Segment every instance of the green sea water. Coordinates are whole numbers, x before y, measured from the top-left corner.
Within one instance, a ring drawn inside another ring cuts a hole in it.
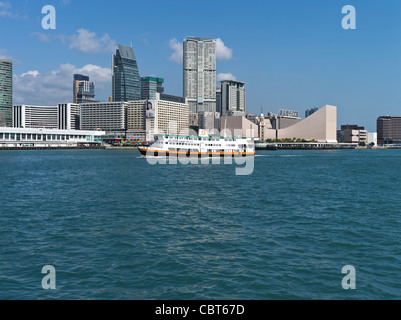
[[[277,151],[262,151],[257,153],[253,175],[237,176],[234,165],[150,165],[136,150],[79,150],[75,151],[0,151],[0,299],[174,299],[235,299],[256,300],[287,299],[401,299],[401,150]],[[53,265],[56,271],[56,290],[43,290],[41,269],[46,265]],[[347,265],[355,266],[356,274],[356,290],[344,290],[342,268]]]

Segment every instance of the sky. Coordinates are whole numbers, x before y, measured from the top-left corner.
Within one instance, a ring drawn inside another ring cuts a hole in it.
[[[379,0],[283,0],[213,1],[167,0],[140,1],[112,0],[54,0],[0,0],[0,59],[13,60],[13,104],[53,105],[72,101],[72,73],[82,73],[90,76],[95,83],[96,99],[106,101],[111,94],[111,57],[118,44],[132,45],[137,59],[140,75],[163,77],[166,94],[182,95],[182,39],[189,36],[217,38],[217,68],[218,80],[230,78],[246,82],[247,100],[247,112],[256,114],[269,112],[278,113],[280,109],[296,110],[303,118],[305,110],[330,104],[338,107],[338,128],[343,124],[357,124],[372,132],[376,131],[376,119],[382,115],[401,116],[401,0]],[[42,29],[42,7],[50,4],[56,8],[56,29]],[[352,5],[356,10],[356,30],[342,29],[342,7]]]

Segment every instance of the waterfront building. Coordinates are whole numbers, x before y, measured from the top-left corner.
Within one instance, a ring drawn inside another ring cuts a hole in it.
[[[377,132],[371,133],[372,132],[368,132],[368,139],[367,144],[369,145],[373,143],[375,147],[376,146],[378,145]]]
[[[112,58],[112,91],[113,102],[141,100],[141,79],[139,72],[136,58],[132,47],[123,46],[118,44],[118,48]]]
[[[98,102],[94,103],[86,103],[80,105],[80,130],[100,130],[108,132],[108,134],[115,134],[125,135],[126,125],[125,121],[126,113],[126,108],[127,104],[124,102]]]
[[[12,87],[12,81],[13,77],[12,70],[12,62],[7,60],[0,59],[0,127],[12,127],[12,108],[13,104],[12,100],[13,96]]]
[[[164,93],[164,86],[163,88],[164,79],[162,78],[150,77],[142,77],[141,80],[141,100],[150,99],[156,99],[156,93]]]
[[[155,100],[145,100],[129,101],[127,104],[127,138],[131,139],[140,140],[153,141],[154,135],[163,133],[166,134],[181,134],[185,135],[189,134],[189,119],[188,104],[180,97],[178,97],[157,93]]]
[[[95,99],[95,87],[93,82],[90,82],[90,78],[87,76],[78,74],[74,74],[73,87],[73,103],[76,104],[96,102]]]
[[[305,111],[305,118],[309,117],[311,115],[317,111],[318,111],[318,108],[316,107],[314,108],[312,108]]]
[[[221,127],[220,136],[222,137],[229,136],[239,138],[253,138],[257,139],[259,136],[259,130],[257,125],[243,116],[223,116],[221,118],[220,129]]]
[[[221,82],[221,105],[222,115],[225,116],[230,114],[234,114],[242,116],[245,116],[246,112],[246,97],[245,84],[246,83],[232,80],[225,80]]]
[[[378,145],[393,144],[401,144],[401,116],[382,116],[377,119],[377,140]]]
[[[184,98],[187,98],[190,113],[196,114],[201,111],[216,112],[216,43],[214,39],[204,38],[190,37],[185,39],[183,46],[183,94]]]
[[[305,119],[297,121],[293,125],[286,127],[286,125],[277,124],[275,126],[265,127],[265,133],[264,135],[265,139],[276,139],[280,140],[285,139],[298,139],[310,141],[315,140],[322,143],[337,143],[337,107],[328,105],[326,105]],[[281,111],[279,116],[296,119],[297,113]],[[269,113],[268,118],[265,119],[265,123],[268,119],[272,122],[277,116]]]
[[[12,114],[12,120],[13,127],[18,128],[38,128],[57,129],[59,128],[58,117],[58,106],[39,106],[22,105],[18,106],[14,106]]]
[[[33,128],[0,128],[0,147],[72,147],[84,144],[99,144],[102,142],[102,138],[106,133],[102,131],[90,131],[68,130]]]
[[[58,129],[65,130],[79,130],[80,128],[80,105],[78,104],[66,103],[62,104],[58,104]]]
[[[349,143],[355,143],[359,144],[363,143],[367,144],[368,140],[367,134],[367,130],[363,127],[356,125],[342,125],[341,128],[341,132],[340,137],[343,136],[343,138],[342,142]]]

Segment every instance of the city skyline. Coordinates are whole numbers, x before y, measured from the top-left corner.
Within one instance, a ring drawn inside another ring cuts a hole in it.
[[[286,109],[296,110],[303,114],[305,110],[327,104],[338,105],[338,126],[347,123],[357,123],[364,126],[370,131],[375,131],[377,117],[385,115],[400,115],[401,93],[396,89],[401,80],[400,44],[397,40],[401,27],[400,18],[401,4],[394,1],[388,1],[384,7],[372,1],[354,4],[357,12],[357,30],[344,30],[341,26],[341,8],[349,3],[345,1],[299,3],[295,1],[252,3],[237,11],[227,7],[225,2],[213,3],[213,10],[203,22],[192,19],[187,13],[194,9],[194,5],[181,1],[174,2],[158,10],[157,6],[144,3],[127,4],[119,1],[111,9],[106,1],[97,2],[97,11],[86,15],[93,2],[78,3],[81,10],[76,10],[78,1],[64,1],[12,3],[0,0],[0,24],[10,30],[4,36],[0,49],[0,58],[14,61],[14,105],[21,104],[51,105],[71,101],[71,78],[73,73],[88,74],[96,86],[98,100],[106,101],[111,94],[111,56],[119,43],[129,45],[132,41],[141,76],[156,76],[166,79],[166,92],[182,96],[182,39],[189,36],[217,38],[217,85],[222,77],[231,77],[247,83],[247,112],[258,114],[262,108],[265,113]],[[44,4],[54,5],[57,11],[57,30],[42,30],[40,22],[42,18],[41,9]],[[147,12],[151,10],[154,21],[169,13],[168,28],[146,23],[148,16],[138,14],[135,20],[127,18],[134,9],[138,12]],[[107,13],[109,20],[105,24],[101,17]],[[205,15],[206,7],[198,9],[200,15]],[[121,4],[125,6],[124,13],[118,10]]]

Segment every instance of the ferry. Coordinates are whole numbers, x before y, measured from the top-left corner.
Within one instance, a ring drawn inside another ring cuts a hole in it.
[[[145,147],[140,146],[138,149],[143,156],[166,157],[172,156],[177,157],[181,156],[192,157],[238,157],[255,156],[255,147],[253,139],[247,138],[227,138],[198,136],[198,137],[172,135],[155,135],[154,140],[155,141],[151,146]]]

